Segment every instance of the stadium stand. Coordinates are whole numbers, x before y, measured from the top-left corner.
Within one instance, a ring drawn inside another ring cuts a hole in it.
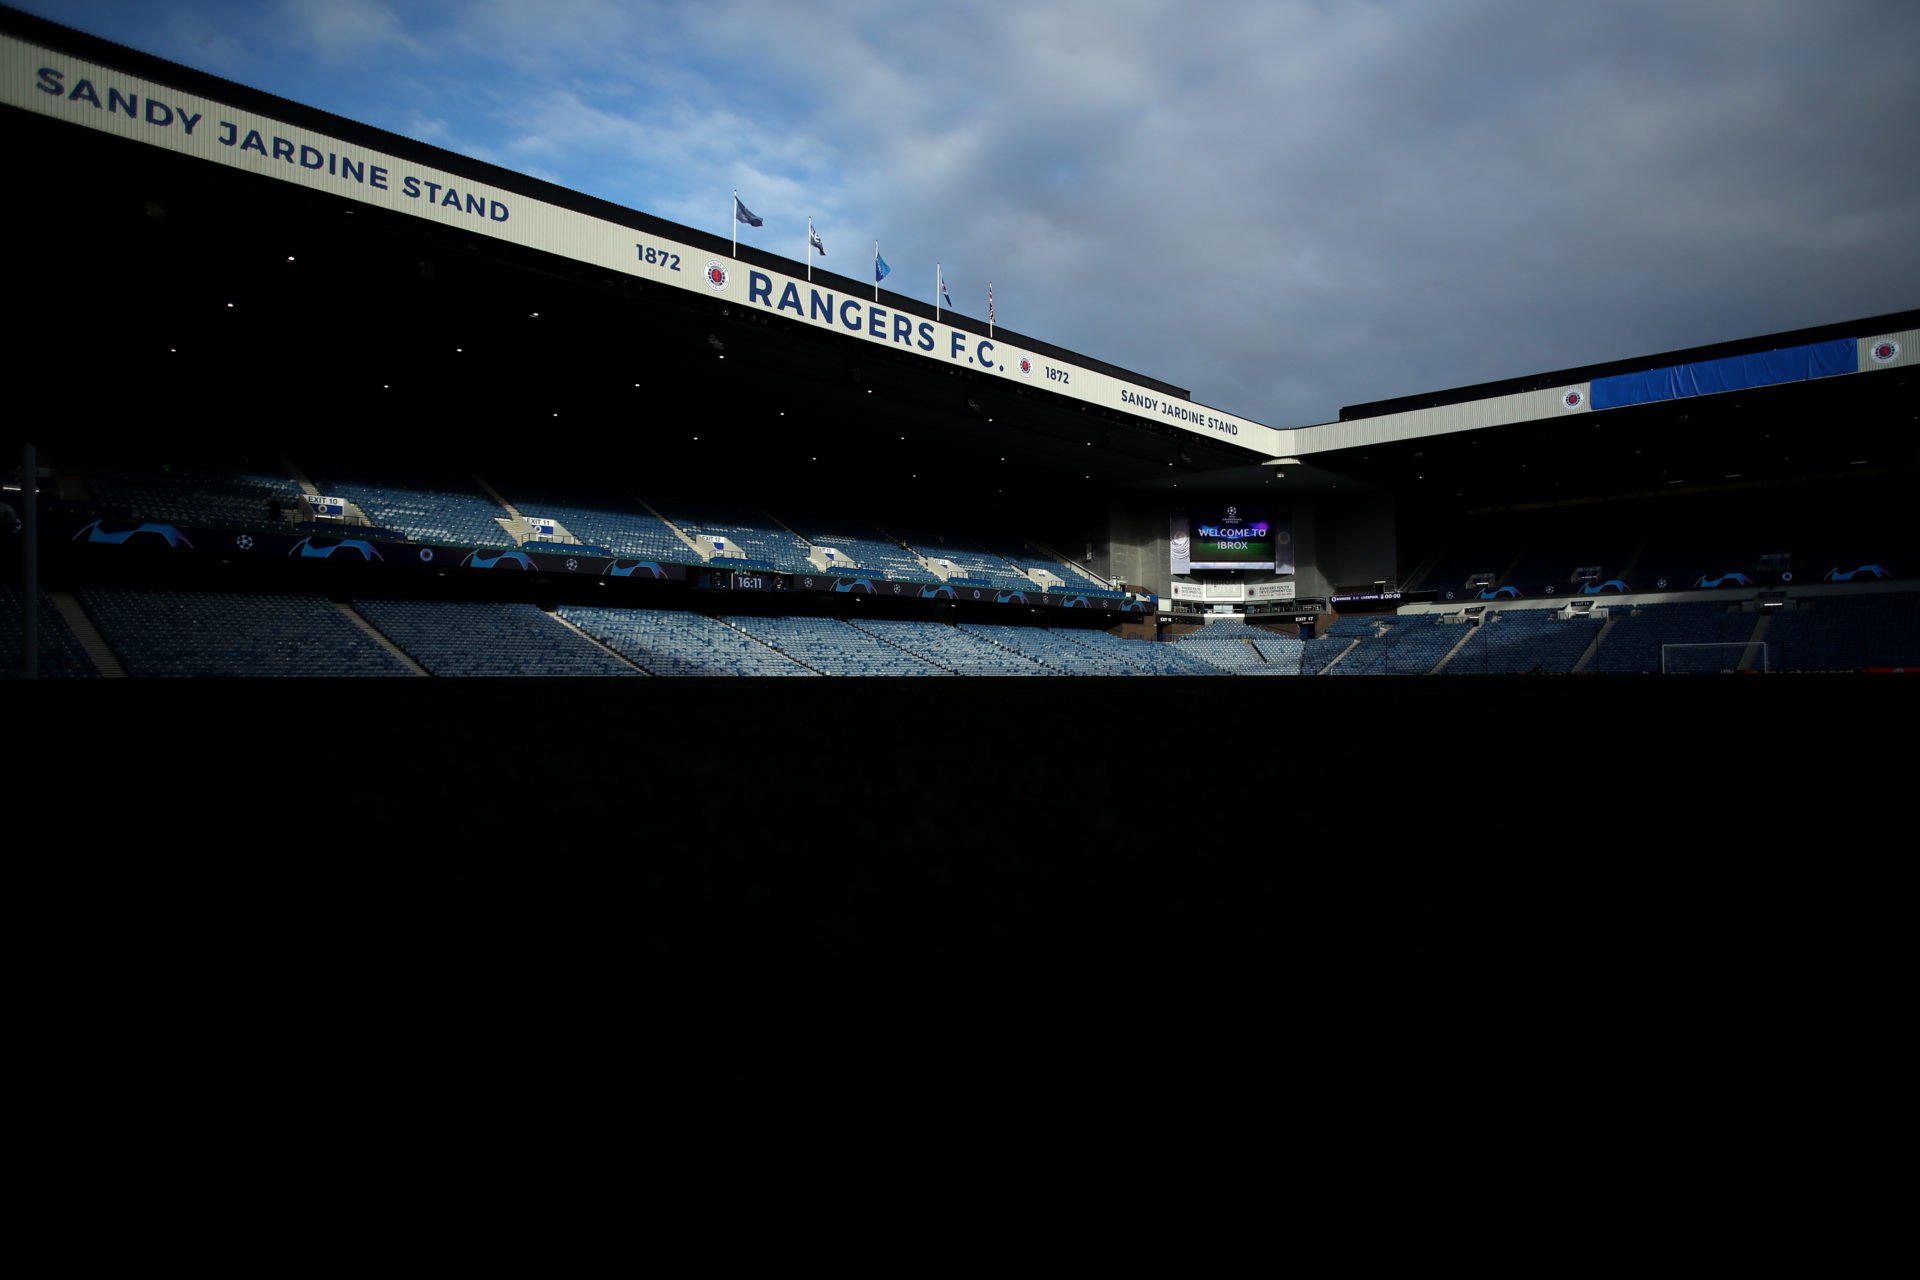
[[[936,565],[944,559],[952,566],[952,576],[947,580],[957,585],[962,582],[991,587],[1005,591],[1035,591],[1037,583],[1015,569],[981,542],[961,534],[953,534],[943,531],[906,529],[900,532],[902,539],[915,552]]]
[[[1541,674],[1569,674],[1597,637],[1602,621],[1589,615],[1566,619],[1553,609],[1491,610],[1447,661],[1441,672],[1451,675],[1536,673]]]
[[[1174,648],[1231,674],[1257,676],[1296,674],[1297,668],[1273,662],[1256,642],[1262,633],[1243,622],[1236,620],[1208,624],[1199,631],[1174,641]]]
[[[1436,591],[1442,600],[1463,600],[1479,594],[1467,586],[1470,576],[1482,573],[1492,573],[1496,584],[1503,582],[1508,568],[1517,557],[1510,535],[1502,532],[1447,549],[1438,556],[1431,567],[1408,580],[1409,589]]]
[[[1174,645],[1143,643],[1096,630],[1068,630],[1049,628],[1053,633],[1066,639],[1095,656],[1096,660],[1114,667],[1110,674],[1133,675],[1220,675],[1225,673],[1198,658],[1179,652]]]
[[[1743,654],[1730,647],[1751,641],[1758,617],[1710,600],[1639,605],[1627,611],[1615,611],[1590,669],[1606,673],[1662,673],[1662,646],[1677,644],[1715,646],[1680,653],[1686,671],[1716,671],[1739,668]]]
[[[396,468],[373,471],[352,469],[346,464],[323,463],[308,470],[323,493],[352,500],[378,527],[399,531],[415,541],[480,548],[511,548],[517,545],[500,523],[510,514],[494,500],[484,495],[471,478],[444,471],[422,475],[404,475]]]
[[[834,549],[838,568],[853,567],[862,571],[862,576],[878,576],[890,581],[934,583],[939,581],[910,550],[861,521],[832,515],[811,513],[795,517],[790,523],[814,547]]]
[[[821,674],[833,676],[934,676],[951,674],[932,662],[840,620],[814,617],[728,616],[722,621]]]
[[[945,623],[924,621],[863,619],[849,623],[852,627],[957,675],[981,675],[1040,676],[1052,674],[1037,661]]]
[[[1301,661],[1303,674],[1325,674],[1355,642],[1350,639],[1328,636],[1317,636],[1302,643],[1303,651]]]
[[[1296,637],[1253,627],[1249,642],[1261,653],[1275,674],[1290,675],[1316,674],[1316,670],[1309,665],[1312,643]]]
[[[431,674],[438,676],[627,676],[643,674],[529,603],[356,599],[353,607]]]
[[[39,675],[51,678],[97,677],[99,672],[47,593],[43,591],[38,594],[37,614],[39,629]],[[25,618],[23,590],[16,585],[0,586],[0,672],[16,672],[23,666]]]
[[[736,507],[678,499],[669,501],[651,500],[648,505],[710,552],[710,563],[804,573],[812,569],[805,540],[780,526],[772,517],[745,507]],[[719,540],[723,549],[715,548],[715,540]]]
[[[297,483],[288,477],[257,470],[223,469],[214,465],[183,465],[178,468],[156,472],[96,471],[78,473],[101,514],[178,524],[207,525],[241,530],[280,527],[270,511],[297,512],[303,495]]]
[[[1765,616],[1759,638],[1769,647],[1769,669],[1783,671],[1845,671],[1888,668],[1920,669],[1920,594],[1905,592],[1878,592],[1856,595],[1824,594],[1795,601],[1793,606]]]
[[[1449,615],[1417,614],[1389,616],[1353,622],[1366,624],[1350,650],[1327,670],[1327,674],[1342,676],[1367,675],[1424,675],[1432,672],[1448,654],[1468,636],[1458,619],[1450,620]],[[1353,630],[1336,630],[1338,639],[1353,635]]]
[[[1062,629],[989,624],[962,624],[960,629],[1027,657],[1061,674],[1078,676],[1191,675],[1224,675],[1220,669],[1191,654],[1179,652],[1175,646],[1151,644],[1121,639],[1103,632],[1081,632]]]
[[[597,486],[589,477],[581,476],[565,486],[519,485],[510,480],[499,480],[499,489],[523,515],[551,517],[583,544],[583,549],[604,548],[609,554],[665,563],[697,561],[697,554],[660,518],[631,497],[614,489]]]
[[[95,586],[75,594],[129,675],[137,677],[321,677],[406,676],[412,673],[328,601],[319,597],[283,594],[176,591]]]
[[[561,606],[559,615],[655,676],[813,676],[819,674],[737,629],[712,617],[683,610],[651,610]]]
[[[1124,598],[1124,593],[1114,590],[1110,584],[1101,581],[1077,566],[1062,560],[1042,555],[1029,546],[1016,549],[1003,543],[988,543],[989,549],[1002,561],[1021,571],[1041,570],[1060,580],[1049,589],[1098,598]]]

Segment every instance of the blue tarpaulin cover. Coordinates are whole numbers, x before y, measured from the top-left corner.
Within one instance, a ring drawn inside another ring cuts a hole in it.
[[[1596,379],[1591,382],[1591,407],[1598,410],[1857,372],[1857,339],[1849,338]]]

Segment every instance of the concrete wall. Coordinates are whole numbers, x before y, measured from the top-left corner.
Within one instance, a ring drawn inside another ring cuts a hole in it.
[[[1396,521],[1392,501],[1384,495],[1370,494],[1348,498],[1330,493],[1316,496],[1313,522],[1315,586],[1310,592],[1303,580],[1302,595],[1327,595],[1335,585],[1365,584],[1383,576],[1398,583],[1401,569],[1397,561]]]

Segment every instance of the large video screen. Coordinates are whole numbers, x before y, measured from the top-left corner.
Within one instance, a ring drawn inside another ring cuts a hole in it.
[[[1217,502],[1193,503],[1173,513],[1173,572],[1178,573],[1213,569],[1294,571],[1290,532],[1286,516],[1259,505],[1224,499]]]

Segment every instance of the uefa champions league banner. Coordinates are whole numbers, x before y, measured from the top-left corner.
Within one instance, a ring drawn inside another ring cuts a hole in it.
[[[704,590],[888,596],[906,599],[1068,609],[1078,608],[1111,613],[1152,613],[1157,597],[1121,599],[1095,593],[1028,591],[898,582],[863,576],[739,570],[657,561],[553,544],[524,544],[515,548],[436,545],[366,537],[347,526],[338,532],[251,531],[63,511],[52,513],[43,521],[48,545],[92,555],[175,556],[232,563],[241,560],[292,565],[323,561],[348,572],[471,571],[601,580],[605,583],[662,581],[691,582]]]
[[[615,580],[686,581],[695,570],[690,566],[555,544],[531,544],[513,548],[431,544],[369,537],[351,526],[322,530],[274,532],[182,524],[136,517],[122,518],[75,511],[52,512],[43,522],[48,546],[83,548],[89,553],[176,554],[234,562],[242,560],[296,562],[328,561],[335,566],[376,566],[392,570],[473,570]]]
[[[845,292],[617,223],[330,136],[8,36],[0,36],[0,103],[141,143],[623,273],[657,284],[721,298],[796,322],[1167,425],[1279,457],[1281,431],[1008,342],[894,310],[867,291]]]

